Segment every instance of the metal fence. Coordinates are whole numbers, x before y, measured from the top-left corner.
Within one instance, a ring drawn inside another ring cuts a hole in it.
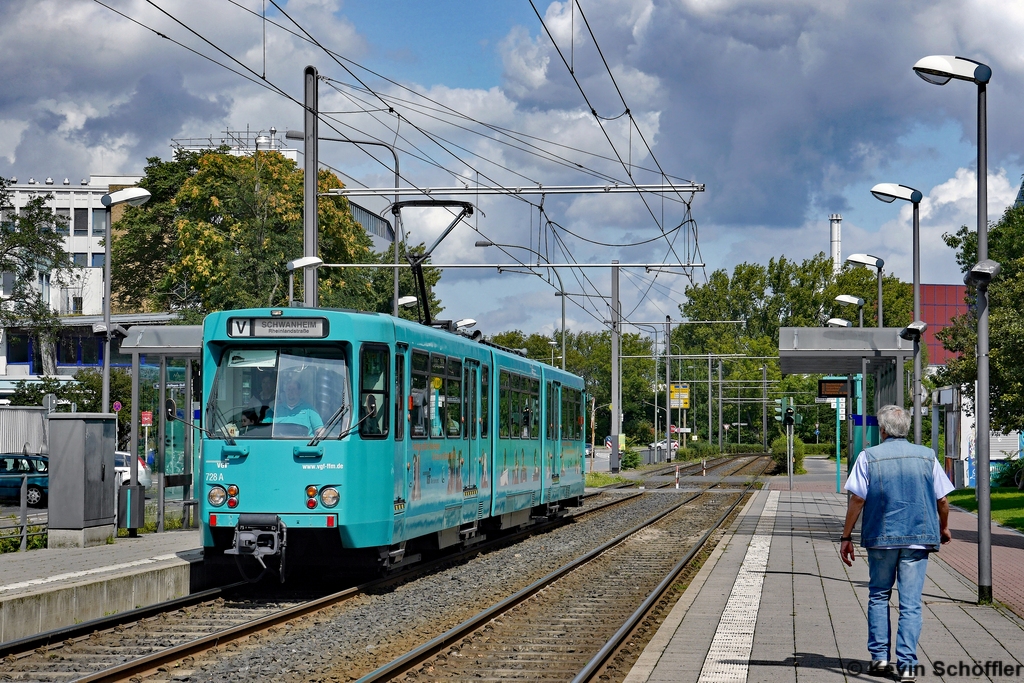
[[[27,493],[28,489],[28,474],[0,474],[0,480],[20,479],[20,523],[13,525],[0,525],[0,539],[16,538],[20,537],[20,544],[19,551],[26,551],[28,547],[28,538],[34,536],[47,535],[46,524],[30,523],[28,517]],[[30,526],[44,527],[37,531],[29,531]],[[16,534],[7,535],[7,530],[17,530]]]

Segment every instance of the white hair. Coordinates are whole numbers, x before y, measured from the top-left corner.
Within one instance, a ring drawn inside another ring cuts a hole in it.
[[[899,438],[903,438],[907,436],[911,422],[911,418],[909,412],[903,408],[896,405],[891,404],[883,406],[878,410],[877,415],[878,422],[880,429],[885,431],[888,436]]]

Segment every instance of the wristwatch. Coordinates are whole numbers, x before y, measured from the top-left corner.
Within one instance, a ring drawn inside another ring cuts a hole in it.
[[[852,536],[842,536],[840,539],[841,542],[845,542],[849,541],[852,542]]]

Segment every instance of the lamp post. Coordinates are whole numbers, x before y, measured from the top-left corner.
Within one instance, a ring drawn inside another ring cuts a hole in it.
[[[395,189],[394,202],[397,203],[399,199],[398,193],[400,177],[399,159],[394,147],[386,143],[374,141],[356,140],[347,138],[327,137],[320,137],[319,140],[331,141],[363,145],[384,147],[392,153],[394,162],[394,185]],[[400,227],[396,222],[393,242],[394,260],[393,291],[393,317],[399,317],[399,264],[398,243],[400,236]],[[304,140],[305,136],[302,131],[288,130],[285,135],[286,139],[295,140]]]
[[[294,306],[294,270],[303,270],[310,267],[315,269],[323,264],[323,260],[318,257],[302,257],[290,261],[286,263],[286,269],[289,276],[288,307]]]
[[[892,183],[882,183],[874,186],[871,190],[872,195],[883,202],[890,203],[898,199],[911,202],[913,209],[913,322],[921,320],[920,303],[920,230],[919,207],[923,196],[920,191],[903,185]],[[921,370],[920,339],[914,339],[914,379],[913,400],[914,422],[914,443],[921,445]]]
[[[102,390],[101,401],[103,414],[109,412],[110,402],[110,387],[111,319],[111,253],[112,231],[112,207],[121,204],[127,204],[131,206],[140,206],[146,203],[151,197],[151,193],[147,189],[136,187],[131,187],[103,195],[100,200],[102,205],[106,208],[107,218],[106,233],[105,237],[103,317],[104,353],[102,373]],[[133,478],[132,483],[136,483],[133,466]]]
[[[554,272],[559,284],[559,290],[557,294],[561,297],[561,369],[565,371],[565,360],[566,356],[565,341],[565,322],[566,318],[565,307],[565,299],[566,295],[562,281],[557,269],[553,267],[550,269]],[[543,255],[529,247],[518,245],[496,243],[488,240],[475,241],[475,247],[485,247],[496,246],[502,248],[516,248],[525,250],[530,252],[547,262],[547,260]]]
[[[865,302],[863,298],[847,295],[838,295],[834,300],[841,305],[855,305],[858,307],[859,321],[859,327],[863,329],[863,307]]]
[[[991,510],[989,472],[990,391],[989,382],[989,332],[987,294],[983,287],[977,287],[977,368],[976,417],[977,472],[984,472],[987,476],[977,478],[979,540],[978,581],[978,603],[987,604],[992,602],[991,554]],[[922,58],[912,68],[923,80],[936,85],[944,85],[953,79],[971,82],[977,85],[977,256],[979,263],[988,260],[987,235],[987,85],[992,75],[991,67],[969,59],[945,55],[935,55]]]
[[[552,340],[547,343],[550,345],[551,349],[550,348],[551,354],[550,365],[554,368],[554,351],[558,344],[556,340]]]
[[[877,325],[879,328],[883,327],[883,278],[884,260],[870,254],[851,254],[846,259],[847,262],[877,269]]]

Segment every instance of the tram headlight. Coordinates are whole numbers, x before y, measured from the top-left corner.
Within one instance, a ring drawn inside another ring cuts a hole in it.
[[[328,508],[332,508],[336,506],[340,499],[340,495],[336,488],[332,487],[325,487],[320,492],[320,500],[323,505]]]
[[[227,494],[224,488],[220,486],[212,486],[208,493],[208,501],[213,507],[218,507],[223,505],[227,498]]]

